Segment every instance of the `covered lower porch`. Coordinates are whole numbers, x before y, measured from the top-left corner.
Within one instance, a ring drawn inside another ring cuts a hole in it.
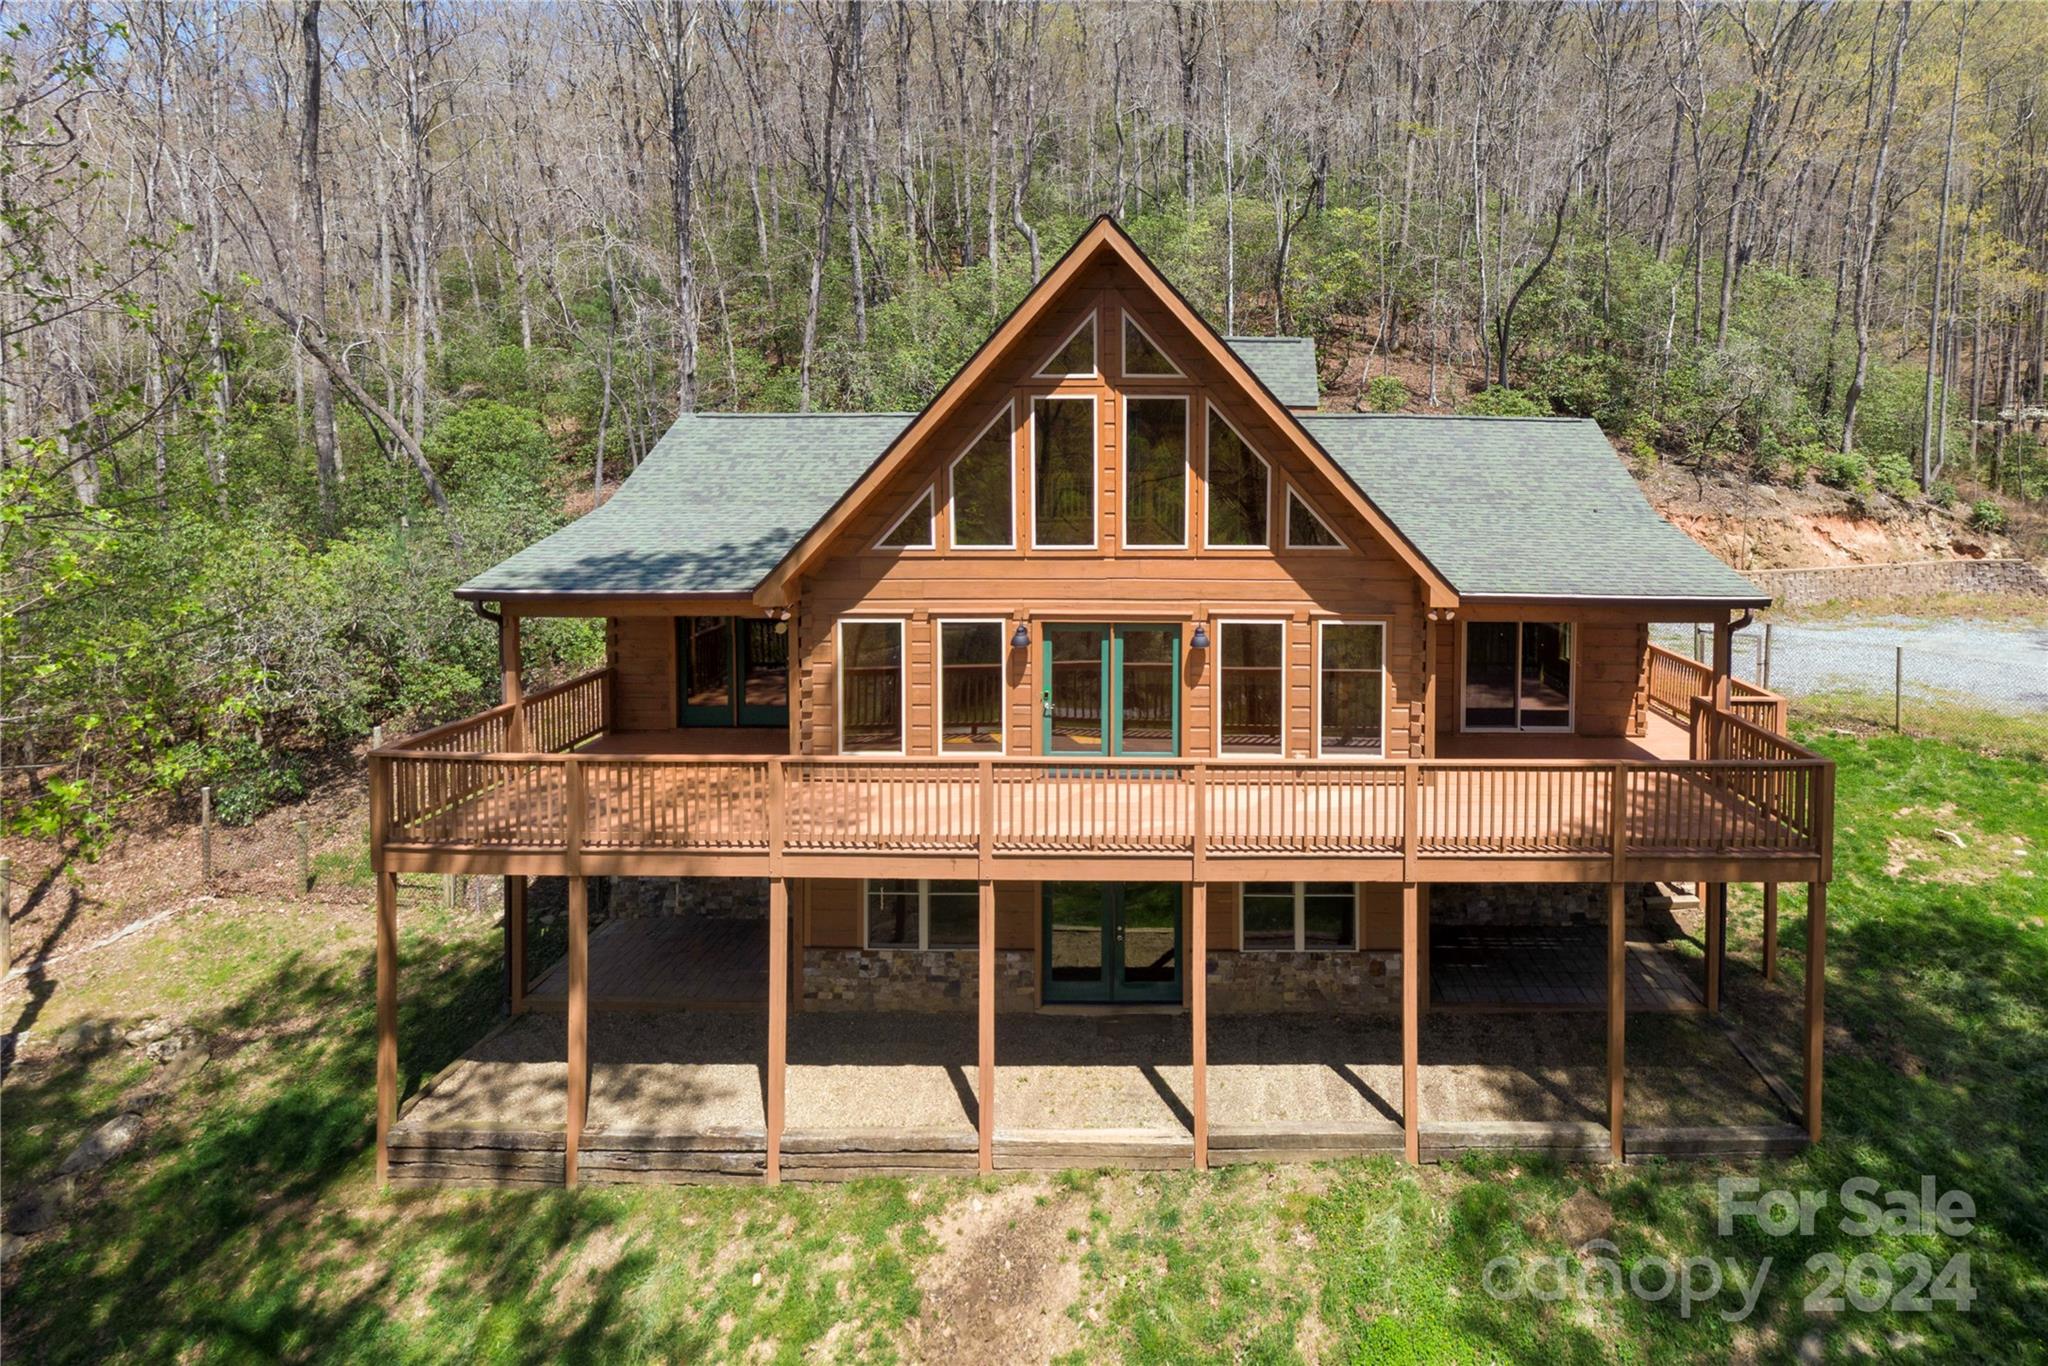
[[[969,1016],[886,1014],[799,1016],[789,1030],[781,1175],[786,1181],[975,1171],[980,1104],[975,1021]],[[760,1181],[766,1168],[767,1026],[763,1017],[726,1012],[599,1014],[591,1020],[589,1113],[578,1151],[583,1183]],[[1001,1016],[996,1035],[994,1169],[1113,1166],[1188,1167],[1194,1163],[1192,1057],[1185,1015],[1041,1015]],[[1403,1151],[1401,1021],[1385,1016],[1244,1015],[1213,1018],[1207,1044],[1208,1162],[1295,1161]],[[1424,1161],[1501,1147],[1603,1161],[1611,1154],[1605,1024],[1597,1015],[1431,1015],[1420,1035],[1417,1096]],[[391,1137],[391,1179],[404,1183],[560,1184],[566,1123],[567,1037],[561,1018],[527,1014],[484,1037],[410,1101]],[[1625,1140],[1631,1155],[1784,1151],[1804,1144],[1804,1131],[1737,1035],[1705,1017],[1645,1017],[1629,1033]]]

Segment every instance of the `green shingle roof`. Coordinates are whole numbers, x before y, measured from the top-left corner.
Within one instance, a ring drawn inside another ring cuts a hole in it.
[[[1655,512],[1594,421],[1583,418],[1465,418],[1364,414],[1300,416],[1299,422],[1461,596],[1553,597],[1678,600],[1764,606],[1768,596]]]
[[[713,593],[750,591],[908,425],[915,414],[708,414],[685,415],[674,424],[610,500],[590,513],[464,584],[458,592],[465,597],[491,597],[506,593]]]
[[[1314,339],[1301,337],[1251,338],[1245,337],[1227,337],[1225,342],[1284,407],[1293,408],[1315,408],[1320,400]]]
[[[1299,417],[1309,434],[1461,595],[1672,600],[1764,605],[1769,598],[1655,513],[1594,423],[1587,420],[1320,414]],[[886,450],[916,415],[912,414],[697,414],[680,418],[606,504],[463,585],[462,596],[483,598],[515,593],[704,594],[749,592]]]

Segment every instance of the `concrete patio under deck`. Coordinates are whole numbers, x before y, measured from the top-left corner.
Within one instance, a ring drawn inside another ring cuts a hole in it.
[[[973,1169],[977,1112],[974,1020],[967,1015],[797,1014],[790,1028],[784,1172],[790,1180]],[[997,1018],[997,1167],[1186,1166],[1192,1158],[1188,1019],[1178,1014],[1112,1016],[1006,1015]],[[582,1167],[584,1181],[758,1179],[763,1145],[766,1020],[741,1013],[598,1014],[591,1021],[592,1088]],[[1400,1027],[1394,1016],[1213,1016],[1209,1072],[1212,1161],[1308,1159],[1400,1150]],[[1420,1083],[1425,1156],[1446,1156],[1473,1146],[1525,1146],[1592,1161],[1607,1152],[1605,1021],[1596,1015],[1429,1015],[1422,1021]],[[558,1016],[526,1015],[479,1041],[411,1103],[393,1135],[393,1176],[403,1180],[492,1179],[492,1168],[463,1166],[494,1141],[525,1150],[513,1183],[559,1182],[567,1078],[565,1025]],[[1717,1023],[1696,1017],[1652,1016],[1630,1021],[1626,1119],[1631,1143],[1709,1127],[1781,1145],[1792,1140],[1785,1110]],[[451,1133],[474,1147],[454,1164],[432,1146]]]

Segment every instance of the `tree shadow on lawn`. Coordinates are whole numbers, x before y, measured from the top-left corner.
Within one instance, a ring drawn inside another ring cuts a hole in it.
[[[1936,1359],[2014,1360],[2048,1341],[2048,1304],[2037,1290],[2048,1267],[2048,993],[2048,938],[2038,926],[2042,894],[2035,878],[2003,878],[1972,886],[1897,881],[1849,856],[1831,892],[1828,944],[1828,1044],[1823,1143],[1791,1159],[1650,1163],[1611,1173],[1490,1157],[1464,1163],[1493,1193],[1463,1190],[1452,1200],[1448,1274],[1462,1290],[1452,1315],[1461,1332],[1513,1356],[1540,1342],[1545,1354],[1567,1359],[1611,1354],[1576,1318],[1575,1300],[1498,1302],[1484,1292],[1481,1275],[1493,1256],[1570,1254],[1571,1248],[1535,1210],[1553,1208],[1584,1186],[1601,1191],[1615,1214],[1614,1240],[1624,1271],[1650,1255],[1733,1259],[1747,1276],[1768,1255],[1773,1263],[1755,1313],[1741,1326],[1723,1322],[1715,1308],[1734,1309],[1741,1296],[1732,1288],[1683,1320],[1677,1298],[1623,1301],[1618,1328],[1656,1355],[1716,1354],[1735,1346],[1744,1330],[1776,1332],[1752,1350],[1789,1355],[1815,1333],[1831,1354],[1888,1348]],[[1808,1314],[1802,1301],[1825,1280],[1807,1261],[1826,1252],[1843,1262],[1872,1253],[1892,1275],[1892,1295],[1908,1286],[1901,1259],[1916,1252],[1937,1272],[1956,1254],[1967,1254],[1975,1302],[1966,1313],[1937,1301],[1932,1312],[1847,1307],[1833,1316]],[[1768,1040],[1796,1090],[1805,939],[1804,896],[1787,892],[1780,981],[1767,987],[1753,966],[1731,956],[1731,981],[1753,1040]],[[1891,1190],[1921,1193],[1923,1177],[1971,1196],[1976,1216],[1972,1233],[1862,1236],[1843,1230],[1842,1184],[1858,1176],[1872,1180],[1878,1205]],[[1827,1198],[1810,1235],[1770,1236],[1744,1216],[1726,1236],[1718,1229],[1717,1180],[1754,1177],[1763,1190],[1813,1191]]]
[[[374,1130],[374,998],[372,975],[359,966],[308,963],[295,953],[226,1006],[190,1022],[219,1055],[179,1096],[153,1107],[144,1146],[97,1178],[83,1178],[71,1220],[24,1251],[8,1277],[6,1336],[11,1347],[54,1361],[209,1353],[277,1360],[338,1355],[486,1355],[532,1361],[591,1355],[617,1345],[634,1316],[617,1312],[622,1297],[647,1272],[653,1253],[634,1247],[592,1269],[572,1268],[575,1248],[622,1217],[620,1203],[565,1194],[377,1195],[369,1182]],[[408,940],[401,975],[401,1059],[408,1093],[452,1059],[495,1018],[500,978],[493,946]],[[8,1121],[74,1137],[108,1117],[106,1088],[88,1096],[80,1063],[17,1075],[9,1084]],[[54,1173],[54,1146],[11,1161],[10,1196]],[[663,1349],[688,1354],[709,1344],[669,1340]],[[420,1320],[409,1329],[391,1316]]]

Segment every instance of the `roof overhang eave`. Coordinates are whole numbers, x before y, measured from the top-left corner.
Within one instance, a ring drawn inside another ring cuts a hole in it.
[[[1497,606],[1535,606],[1563,602],[1593,606],[1609,606],[1634,610],[1653,609],[1707,613],[1769,608],[1774,600],[1770,594],[1690,596],[1658,595],[1621,595],[1605,593],[1487,593],[1465,592],[1460,595],[1463,602],[1474,605]]]

